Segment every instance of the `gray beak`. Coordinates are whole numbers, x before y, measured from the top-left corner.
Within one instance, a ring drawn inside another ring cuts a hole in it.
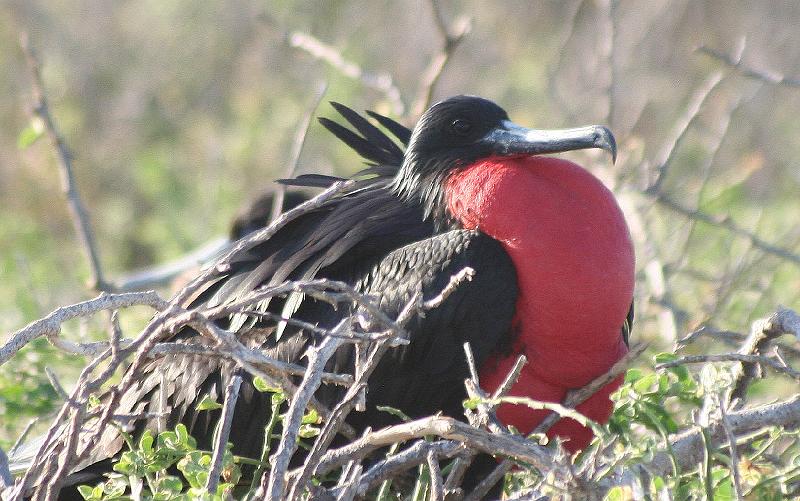
[[[494,152],[504,156],[545,154],[592,148],[602,149],[610,153],[612,157],[612,162],[616,160],[616,142],[614,136],[607,127],[595,125],[570,129],[542,130],[525,128],[505,119],[499,127],[494,129],[479,141],[489,144]]]

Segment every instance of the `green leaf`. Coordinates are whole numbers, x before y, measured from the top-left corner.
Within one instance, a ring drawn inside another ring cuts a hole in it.
[[[94,489],[92,487],[85,485],[81,485],[77,487],[77,488],[82,497],[86,500],[92,499]]]
[[[632,368],[627,371],[624,380],[625,383],[631,383],[640,379],[644,374],[642,370],[638,368]]]
[[[661,364],[673,361],[678,359],[678,356],[673,353],[663,352],[655,355],[654,360],[656,364]]]
[[[321,418],[315,409],[311,409],[308,413],[304,415],[302,419],[301,424],[318,424],[321,422]]]
[[[607,492],[604,498],[603,497],[604,501],[627,501],[632,498],[626,493],[624,488],[620,486],[615,486]]]
[[[282,389],[269,385],[263,378],[256,376],[253,380],[253,385],[257,390],[261,392],[276,393],[282,393]]]
[[[477,408],[481,402],[481,399],[477,398],[470,398],[472,399],[468,399],[464,400],[462,404],[465,409],[468,409],[473,410]]]
[[[298,436],[305,439],[314,437],[319,435],[320,431],[319,427],[313,426],[309,424],[304,424],[300,426],[298,432]]]
[[[196,407],[197,411],[202,411],[220,409],[224,406],[223,405],[212,399],[209,395],[205,395],[201,401]]]
[[[642,377],[634,382],[632,386],[635,392],[639,394],[643,394],[652,393],[651,389],[657,381],[658,376],[654,373],[650,373]]]
[[[147,452],[152,451],[153,440],[153,436],[150,430],[146,430],[140,439],[139,443],[139,447],[142,451]]]
[[[43,135],[45,128],[43,120],[38,117],[34,117],[28,126],[19,133],[17,140],[17,145],[19,149],[25,149],[33,144]]]

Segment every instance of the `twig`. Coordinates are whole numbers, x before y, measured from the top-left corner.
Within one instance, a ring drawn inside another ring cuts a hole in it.
[[[281,499],[284,495],[287,471],[291,457],[297,446],[297,439],[301,420],[310,399],[321,383],[321,374],[325,365],[344,342],[343,338],[329,337],[324,339],[318,347],[306,352],[309,359],[308,369],[292,401],[283,421],[283,431],[281,440],[275,454],[270,460],[272,470],[269,476],[267,485],[262,484],[266,489],[258,489],[272,499]],[[345,319],[335,327],[333,331],[343,331],[350,328],[351,319]]]
[[[286,168],[283,177],[288,179],[293,177],[297,168],[312,118],[325,94],[328,86],[327,82],[322,82],[318,87],[313,100],[298,124]],[[286,185],[278,183],[275,189],[274,194],[273,204],[269,221],[274,221],[283,211],[283,207],[286,190]]]
[[[435,87],[444,70],[456,49],[471,30],[471,19],[467,17],[461,17],[454,23],[452,27],[448,27],[438,1],[430,0],[430,4],[437,29],[443,40],[442,49],[433,55],[428,65],[421,75],[419,88],[411,108],[411,116],[416,118],[420,116],[430,104]]]
[[[655,180],[644,192],[651,194],[658,194],[663,183],[667,176],[668,170],[680,144],[708,98],[723,80],[723,72],[715,72],[702,84],[692,97],[686,109],[676,122],[667,142],[660,151],[655,160],[657,175]]]
[[[317,59],[326,62],[345,76],[358,81],[367,87],[381,92],[391,104],[395,114],[402,116],[405,112],[405,105],[402,100],[401,93],[395,84],[391,75],[387,73],[372,73],[363,69],[355,63],[344,58],[340,50],[321,41],[309,34],[296,31],[288,35],[290,46],[301,49]]]
[[[784,334],[800,332],[800,321],[793,329],[791,325],[793,318],[796,322],[799,317],[791,310],[780,308],[770,318],[758,321],[753,323],[750,334],[741,346],[739,353],[749,355],[762,355],[773,341]],[[747,390],[753,379],[760,376],[761,363],[742,363],[739,368],[735,381],[729,393],[727,403],[733,403],[737,409],[742,406]],[[785,367],[789,367],[781,360],[776,361]]]
[[[0,494],[4,490],[13,486],[14,482],[13,477],[10,472],[8,458],[5,452],[0,447]]]
[[[721,414],[720,422],[725,432],[726,438],[728,442],[730,453],[731,470],[733,479],[733,486],[737,501],[741,501],[743,499],[743,495],[741,483],[741,475],[739,469],[739,458],[737,450],[736,437],[730,425],[725,408],[727,404],[722,401],[719,402],[720,416]]]
[[[653,194],[649,193],[655,201],[667,208],[688,217],[716,227],[722,228],[738,236],[748,239],[752,245],[762,251],[791,262],[796,265],[800,265],[800,255],[792,252],[786,249],[766,241],[752,232],[741,227],[729,216],[720,216],[709,214],[699,209],[694,209],[686,207],[662,192]]]
[[[470,447],[489,454],[498,454],[516,458],[529,463],[538,468],[549,469],[553,467],[553,458],[551,452],[528,440],[523,437],[511,435],[501,435],[478,429],[449,417],[441,416],[430,417],[388,427],[375,431],[370,435],[340,448],[329,451],[323,458],[317,470],[318,474],[322,475],[344,464],[355,457],[363,457],[377,449],[394,443],[431,435],[460,442]]]
[[[9,453],[13,455],[18,450],[20,446],[24,444],[28,434],[34,425],[39,422],[40,418],[36,416],[36,418],[30,420],[25,427],[22,432],[13,445],[9,451]]]
[[[242,382],[241,371],[237,370],[234,374],[226,389],[225,396],[219,428],[214,446],[211,467],[206,485],[206,491],[213,497],[216,493],[223,461],[227,448],[227,444],[231,429],[232,422],[240,387]]]
[[[725,353],[723,354],[693,355],[681,357],[670,361],[659,364],[655,367],[658,369],[668,368],[686,364],[704,363],[711,362],[729,362],[731,361],[744,362],[752,364],[760,364],[768,366],[779,372],[800,381],[800,372],[788,366],[783,362],[771,357],[738,353]]]
[[[56,375],[49,367],[45,367],[45,372],[47,377],[53,388],[60,398],[65,401],[69,401],[69,396],[61,384]]]
[[[787,77],[778,72],[769,70],[758,70],[743,64],[740,57],[732,57],[717,50],[706,46],[700,46],[697,50],[735,69],[743,75],[752,78],[775,85],[782,85],[790,87],[800,87],[800,79]]]
[[[427,453],[427,463],[430,474],[430,494],[429,501],[444,501],[444,492],[442,474],[438,459],[435,452],[429,449]]]
[[[475,270],[470,267],[465,267],[452,276],[450,278],[447,285],[442,290],[439,294],[428,300],[423,303],[423,309],[430,310],[440,306],[447,297],[453,292],[465,281],[471,281],[475,274]]]
[[[221,237],[209,241],[175,259],[162,264],[135,271],[113,280],[113,288],[117,291],[140,291],[162,286],[171,283],[173,279],[190,270],[209,262],[230,247],[231,243],[227,238]]]
[[[464,497],[464,501],[479,501],[485,498],[488,493],[508,472],[514,464],[513,461],[506,459],[501,462],[501,464],[496,467],[484,478],[475,487],[471,493]]]
[[[100,311],[124,308],[136,305],[147,305],[158,311],[163,311],[169,304],[154,291],[143,292],[112,294],[102,294],[93,299],[68,306],[58,308],[45,317],[35,321],[12,334],[9,340],[0,350],[0,366],[7,361],[24,346],[35,338],[45,336],[51,337],[58,336],[60,332],[61,324],[71,319],[88,316]]]
[[[72,164],[73,156],[50,113],[40,72],[40,65],[35,55],[27,33],[22,33],[20,37],[20,45],[25,56],[31,77],[34,103],[33,108],[33,114],[41,119],[45,129],[56,151],[61,174],[62,188],[66,197],[72,218],[74,228],[80,240],[90,266],[91,276],[90,287],[95,290],[102,291],[110,290],[110,285],[105,281],[88,213],[80,197],[74,176]]]
[[[568,408],[574,408],[584,402],[599,390],[604,387],[625,372],[632,361],[636,359],[647,347],[648,343],[640,343],[633,346],[625,356],[617,362],[604,374],[593,380],[588,384],[580,389],[568,392],[562,404]],[[533,433],[545,433],[562,417],[554,413],[548,416],[535,428]]]
[[[358,481],[358,493],[364,496],[369,489],[395,475],[400,472],[405,471],[426,461],[429,453],[433,453],[438,458],[448,458],[457,454],[462,450],[462,445],[457,442],[448,440],[441,440],[433,442],[419,440],[406,449],[383,460],[378,462],[367,471],[362,474]]]

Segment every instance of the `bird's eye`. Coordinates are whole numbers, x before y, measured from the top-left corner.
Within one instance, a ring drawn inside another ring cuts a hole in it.
[[[457,134],[461,136],[465,136],[469,134],[472,128],[472,124],[468,121],[464,119],[456,119],[451,123],[451,127],[453,131]]]

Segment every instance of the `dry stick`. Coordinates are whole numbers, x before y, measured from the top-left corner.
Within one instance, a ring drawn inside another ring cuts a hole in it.
[[[54,420],[45,439],[31,464],[32,465],[17,484],[12,499],[19,499],[24,496],[32,480],[38,476],[41,482],[37,490],[40,494],[45,488],[47,493],[57,492],[62,480],[66,475],[70,462],[74,457],[77,446],[78,436],[84,415],[86,398],[90,389],[87,383],[90,375],[99,364],[112,354],[109,348],[105,353],[101,354],[83,369],[78,379],[78,383]],[[70,421],[65,443],[63,434],[56,437],[56,431],[63,431],[61,422],[74,407],[75,411]],[[49,474],[59,465],[54,476]],[[43,462],[46,469],[42,472],[41,466]]]
[[[375,431],[370,435],[337,449],[331,450],[324,456],[317,470],[321,475],[341,466],[354,458],[361,458],[379,448],[399,442],[431,435],[437,436],[450,440],[461,442],[470,447],[491,454],[507,455],[529,463],[538,468],[549,469],[553,464],[551,452],[521,436],[496,434],[475,428],[470,425],[446,416],[434,416],[388,427]]]
[[[725,408],[727,404],[720,399],[719,406],[721,417],[720,421],[725,433],[726,438],[729,444],[731,467],[734,491],[736,496],[737,501],[741,501],[743,498],[743,493],[741,485],[741,475],[739,469],[739,462],[736,441],[736,437],[730,426]]]
[[[429,106],[436,85],[456,49],[471,30],[471,19],[467,17],[461,17],[449,28],[446,22],[441,7],[437,0],[430,0],[431,9],[437,29],[443,40],[442,48],[432,57],[422,74],[418,91],[411,107],[410,114],[413,118],[419,117]]]
[[[255,349],[248,348],[243,345],[234,349],[227,347],[167,342],[158,344],[146,355],[151,358],[155,358],[169,354],[183,354],[225,358],[235,361],[243,361],[255,367],[264,367],[279,373],[296,376],[302,376],[307,371],[304,366],[271,358],[263,352]],[[342,374],[323,372],[322,376],[323,382],[350,387],[353,383],[353,378],[348,374]]]
[[[433,453],[435,458],[450,458],[463,451],[463,445],[457,442],[449,440],[443,440],[432,442],[424,440],[419,440],[406,449],[375,464],[357,480],[358,493],[363,496],[373,487],[390,478],[400,473],[425,462],[429,453]],[[334,489],[335,494],[338,489]]]
[[[283,177],[287,179],[294,177],[305,142],[309,127],[314,114],[319,106],[326,92],[328,85],[326,81],[318,85],[317,90],[311,104],[306,111],[300,121],[297,128],[287,164]],[[283,211],[283,207],[286,190],[286,185],[278,183],[274,192],[274,197],[269,222],[274,221]]]
[[[73,157],[60,132],[50,114],[41,76],[39,63],[35,56],[27,34],[23,33],[20,37],[20,44],[25,56],[31,77],[34,102],[33,109],[33,114],[41,119],[53,146],[56,150],[61,175],[62,187],[68,203],[74,228],[80,240],[90,266],[91,276],[90,288],[97,290],[109,290],[110,285],[105,281],[101,267],[97,249],[89,218],[88,213],[80,197],[74,177],[72,163]]]
[[[800,317],[792,310],[785,308],[779,308],[774,314],[767,319],[758,321],[753,324],[750,335],[740,349],[741,354],[761,354],[776,338],[788,333],[800,339]],[[728,398],[728,403],[738,401],[737,408],[743,404],[747,389],[754,378],[759,376],[759,364],[751,363],[742,363]],[[784,362],[782,367],[789,367]]]
[[[259,492],[271,499],[283,499],[286,480],[286,473],[292,456],[297,446],[297,441],[300,423],[309,401],[321,383],[321,374],[325,365],[341,345],[345,343],[344,339],[336,337],[326,337],[318,347],[309,349],[306,354],[309,360],[308,369],[292,401],[283,421],[283,431],[281,440],[275,454],[270,460],[272,470],[269,476],[265,475],[264,480],[268,480],[268,485],[263,480]],[[345,318],[332,331],[342,331],[351,328],[351,319]]]
[[[43,336],[54,337],[60,333],[61,324],[71,319],[88,316],[100,311],[124,308],[136,305],[147,305],[158,311],[163,311],[169,304],[153,291],[144,292],[115,294],[101,294],[96,298],[68,306],[58,308],[45,317],[33,322],[13,333],[10,338],[0,350],[0,365],[4,364],[25,345],[34,339]]]
[[[737,57],[732,57],[717,50],[706,46],[700,46],[697,50],[735,69],[743,75],[752,78],[772,84],[793,87],[800,87],[800,79],[787,77],[782,74],[775,71],[767,70],[758,70],[745,65],[741,61],[741,54]]]
[[[723,80],[723,72],[715,72],[702,84],[692,97],[684,113],[677,121],[671,133],[667,142],[656,157],[657,176],[655,181],[644,191],[649,194],[658,194],[663,183],[666,178],[669,168],[681,142],[685,137],[692,124],[713,91]]]
[[[681,357],[674,360],[657,365],[656,368],[660,369],[674,367],[681,365],[688,364],[714,362],[728,362],[732,361],[743,362],[750,364],[759,364],[768,366],[772,368],[777,372],[781,373],[800,381],[800,371],[794,369],[786,365],[783,361],[770,357],[738,353],[726,353],[724,354],[694,355]]]
[[[433,450],[429,450],[426,458],[431,480],[430,485],[430,501],[444,501],[444,492],[442,475],[440,465],[437,457]]]
[[[290,489],[289,500],[298,499],[314,474],[314,470],[320,459],[335,436],[343,421],[355,405],[362,392],[366,390],[367,384],[362,381],[351,387],[336,407],[332,410],[331,414],[319,434],[304,462],[302,469]]]
[[[5,452],[0,447],[0,494],[6,489],[12,487],[14,483],[13,477],[10,472],[8,458]]]
[[[221,424],[216,439],[213,450],[212,465],[206,485],[206,491],[212,496],[216,494],[223,461],[232,424],[237,399],[242,381],[241,370],[237,369],[226,389],[224,402],[222,412]]]
[[[752,245],[762,251],[791,262],[796,265],[800,265],[800,254],[793,253],[789,250],[768,242],[758,236],[754,233],[739,226],[733,219],[728,216],[721,216],[709,214],[699,209],[694,209],[686,207],[662,192],[654,194],[647,193],[652,196],[656,202],[669,209],[685,216],[728,231],[738,236],[748,239]]]
[[[39,416],[30,420],[25,427],[22,432],[13,445],[8,453],[13,455],[17,452],[18,448],[24,444],[26,439],[32,428],[40,420]]]
[[[616,107],[615,96],[617,74],[616,63],[616,41],[617,37],[616,22],[616,11],[618,4],[618,0],[604,0],[601,4],[604,8],[604,20],[606,24],[606,35],[604,38],[604,52],[603,56],[605,60],[604,66],[608,69],[608,82],[605,91],[608,101],[606,122],[609,127],[613,129],[614,123],[614,116]]]
[[[130,291],[145,290],[166,285],[172,282],[177,276],[206,263],[218,256],[232,244],[227,237],[218,237],[202,244],[196,248],[173,260],[160,264],[133,271],[113,280],[114,291]]]
[[[434,460],[445,459],[459,457],[467,451],[463,444],[450,440],[429,441],[424,439],[414,441],[412,445],[401,451],[385,458],[373,465],[359,480],[359,493],[363,496],[371,489],[403,472],[427,462],[429,456],[433,456]]]
[[[391,75],[387,73],[372,73],[363,69],[355,63],[344,58],[340,50],[325,43],[306,33],[295,31],[288,35],[290,45],[306,52],[313,57],[327,63],[345,76],[360,82],[365,86],[380,91],[391,104],[395,114],[402,116],[405,112],[405,107],[399,90],[395,84]]]

